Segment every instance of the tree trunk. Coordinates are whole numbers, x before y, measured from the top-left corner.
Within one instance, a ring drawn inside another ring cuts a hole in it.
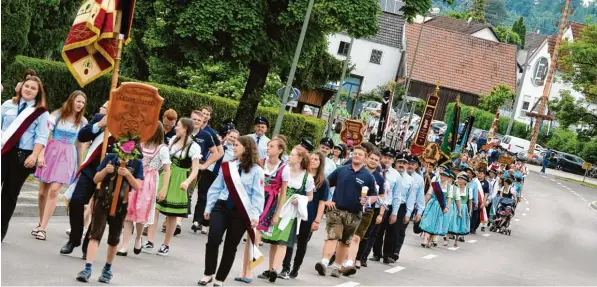
[[[251,61],[249,65],[250,72],[244,92],[240,100],[235,118],[237,124],[237,128],[242,135],[252,133],[253,129],[252,128],[256,111],[261,98],[262,91],[266,81],[266,79],[270,69],[270,65],[267,63],[263,63],[255,61]]]

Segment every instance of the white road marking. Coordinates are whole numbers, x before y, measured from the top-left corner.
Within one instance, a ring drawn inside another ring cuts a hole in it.
[[[513,220],[517,222],[521,220],[517,218]]]
[[[455,251],[459,249],[459,247],[451,247],[447,249],[454,251]]]
[[[342,284],[336,285],[333,287],[354,287],[360,285],[360,283],[352,281],[348,281],[350,282],[346,282]]]
[[[421,257],[424,259],[429,259],[427,260],[432,259],[438,256],[433,254],[428,254],[428,255]]]
[[[384,271],[384,272],[394,274],[392,273],[396,273],[405,269],[405,267],[397,266],[395,267]]]
[[[523,217],[524,216],[528,215],[526,213],[522,213]]]
[[[531,209],[527,208],[526,207],[526,211],[529,211]]]
[[[562,187],[567,188],[565,185],[562,185]]]
[[[468,240],[467,243],[475,243],[478,241],[476,240]]]
[[[492,235],[488,233],[487,233],[482,235],[485,237],[488,237]]]
[[[558,182],[557,183],[557,184],[562,185],[562,183]]]
[[[550,180],[555,182],[557,180],[554,179],[552,179]]]

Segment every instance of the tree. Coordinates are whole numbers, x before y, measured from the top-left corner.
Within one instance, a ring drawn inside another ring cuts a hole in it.
[[[597,103],[597,24],[591,24],[581,30],[579,39],[575,39],[571,42],[567,42],[560,46],[560,50],[561,56],[558,62],[558,71],[564,81],[571,82],[574,89],[584,95],[587,101]]]
[[[575,127],[578,135],[579,139],[584,140],[597,136],[597,114],[589,110],[584,102],[575,100],[574,96],[571,96],[570,91],[562,90],[560,93],[560,98],[549,102],[549,109],[555,113],[555,117],[561,127],[566,128]]]
[[[493,26],[496,27],[502,24],[508,17],[508,12],[505,6],[504,0],[487,0],[487,3],[485,11],[485,20]]]
[[[27,44],[27,36],[29,32],[31,15],[29,1],[19,0],[1,0],[1,33],[2,37],[1,46],[1,67],[2,71],[6,71],[6,68],[13,62],[15,57],[23,52]]]
[[[523,48],[525,43],[526,27],[524,23],[524,19],[521,15],[520,18],[514,23],[512,27],[512,31],[516,33],[520,38],[520,44]]]
[[[448,11],[448,12],[444,14],[444,16],[456,19],[464,20],[468,20],[470,14],[468,12],[460,11]]]
[[[468,13],[469,16],[473,18],[471,19],[476,22],[485,23],[486,21],[486,0],[475,0],[475,1],[472,5]]]
[[[498,36],[501,42],[510,44],[521,45],[521,39],[519,35],[515,32],[509,28],[505,26],[499,26],[494,29],[494,31]]]
[[[492,113],[496,113],[503,106],[505,102],[509,100],[511,101],[515,99],[515,94],[506,84],[501,84],[493,88],[491,92],[487,95],[483,96],[480,101],[479,106],[482,110],[488,111]]]

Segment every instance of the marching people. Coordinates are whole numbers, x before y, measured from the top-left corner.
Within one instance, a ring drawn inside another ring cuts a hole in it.
[[[327,137],[325,137],[320,140],[319,149],[318,147],[319,151],[323,153],[325,157],[324,168],[324,173],[326,177],[330,175],[337,167],[336,163],[334,163],[330,157],[330,155],[335,145],[332,139]]]
[[[332,276],[339,277],[341,272],[345,273],[347,267],[354,266],[349,260],[342,262],[343,259],[347,257],[352,238],[361,221],[363,207],[368,201],[375,202],[377,193],[375,185],[375,180],[373,176],[364,166],[367,156],[367,150],[361,146],[354,147],[352,162],[336,170],[327,177],[331,187],[336,187],[332,200],[327,205],[330,210],[327,214],[326,227],[326,237],[322,254],[322,259],[316,264],[315,268],[320,275],[326,275],[328,265],[331,257],[336,249],[336,259],[332,266]]]
[[[433,243],[436,236],[445,236],[448,230],[448,227],[450,223],[450,218],[448,213],[452,205],[455,189],[449,179],[452,175],[450,171],[444,169],[439,176],[439,184],[432,184],[427,193],[426,198],[427,202],[426,206],[426,210],[423,214],[420,225],[421,230],[425,232],[423,244],[422,242],[421,246],[430,248]]]
[[[456,202],[458,210],[458,213],[452,215],[450,222],[450,226],[448,229],[449,234],[455,235],[454,247],[458,247],[458,242],[461,236],[467,235],[470,231],[470,219],[473,209],[472,199],[473,193],[472,189],[468,186],[469,178],[465,172],[462,172],[458,175],[457,180],[456,193],[459,198]]]
[[[307,206],[312,199],[315,188],[314,178],[310,173],[310,156],[307,150],[301,146],[297,146],[291,151],[288,163],[288,167],[284,169],[283,173],[287,183],[285,193],[281,191],[279,197],[277,210],[272,220],[273,229],[269,230],[262,234],[262,240],[266,243],[270,243],[269,262],[269,269],[259,276],[259,278],[267,278],[271,282],[275,282],[278,277],[277,270],[281,269],[283,260],[286,254],[286,248],[294,246],[296,239],[297,231],[300,232],[301,228],[301,221],[308,221]]]
[[[264,177],[263,170],[259,164],[256,142],[249,136],[241,136],[234,142],[234,153],[236,160],[223,163],[221,168],[222,170],[208,191],[208,199],[204,215],[206,219],[210,220],[210,229],[206,246],[204,275],[197,285],[205,286],[215,280],[214,286],[221,286],[226,279],[233,264],[238,246],[245,232],[253,233],[254,241],[254,230],[257,226],[264,206]],[[218,268],[218,253],[225,232],[224,251]]]
[[[46,240],[47,225],[55,210],[59,192],[64,184],[70,184],[79,165],[84,153],[84,143],[76,143],[77,135],[80,129],[88,123],[84,116],[85,108],[87,97],[82,91],[74,91],[60,109],[53,112],[50,116],[48,122],[51,133],[51,137],[46,147],[42,149],[38,157],[38,167],[34,175],[39,179],[39,201],[38,199],[40,221],[39,226],[30,233],[38,240]]]
[[[425,185],[423,176],[421,176],[419,166],[419,160],[416,156],[412,155],[409,158],[409,163],[407,169],[408,175],[412,177],[415,183],[414,188],[416,193],[415,198],[415,210],[414,225],[420,222],[423,213],[425,209]]]
[[[169,145],[169,154],[171,158],[170,176],[167,190],[163,190],[158,193],[157,198],[156,207],[159,212],[167,217],[166,233],[164,241],[157,253],[159,255],[168,256],[170,248],[170,242],[176,230],[178,217],[186,217],[188,213],[188,199],[187,191],[191,184],[196,178],[198,170],[200,165],[199,161],[202,155],[201,149],[193,139],[194,124],[192,120],[187,118],[183,118],[178,121],[176,128],[176,134],[172,139]],[[142,249],[152,250],[154,244],[145,244]],[[153,224],[157,223],[156,219]],[[155,232],[155,229],[151,231]]]
[[[124,225],[122,245],[116,255],[123,256],[127,256],[127,250],[130,237],[133,231],[133,224],[136,234],[133,250],[135,254],[139,254],[142,250],[142,231],[145,224],[152,226],[157,222],[156,217],[159,218],[159,213],[155,212],[156,195],[159,193],[166,193],[169,185],[171,161],[168,146],[164,144],[164,131],[162,123],[158,122],[156,130],[153,136],[145,142],[140,145],[141,152],[143,156],[143,180],[138,190],[132,189],[129,195],[128,211]],[[144,244],[148,245],[153,241],[153,237]],[[162,170],[162,175],[160,179],[159,170]],[[153,236],[155,228],[150,232]]]
[[[26,76],[16,96],[4,102],[1,107],[2,148],[1,152],[2,174],[2,201],[1,230],[2,242],[6,235],[10,220],[14,212],[21,189],[28,176],[35,172],[36,166],[43,167],[43,160],[42,150],[47,144],[49,135],[48,124],[49,113],[46,108],[45,92],[41,80],[35,76]]]
[[[178,120],[178,115],[176,111],[172,109],[169,109],[165,111],[163,115],[162,122],[164,129],[164,141],[167,145],[170,142],[171,138],[175,136],[176,132],[175,128]]]
[[[325,206],[327,200],[329,195],[329,184],[324,174],[323,162],[325,157],[321,152],[317,151],[310,155],[310,173],[314,180],[315,188],[313,198],[308,204],[307,208],[308,214],[308,219],[302,222],[296,240],[296,255],[291,267],[292,256],[294,248],[291,246],[287,247],[286,254],[283,263],[283,270],[278,277],[285,279],[298,277],[298,271],[299,271],[306,253],[307,245],[310,240],[313,233],[319,229]]]
[[[471,166],[465,165],[464,169],[468,178],[467,188],[470,189],[471,194],[471,198],[473,206],[472,213],[470,219],[471,220],[470,224],[470,228],[469,232],[472,234],[476,234],[476,227],[478,227],[480,223],[480,211],[478,201],[479,203],[479,194],[480,182],[478,181],[476,173]],[[461,242],[465,242],[463,238]]]

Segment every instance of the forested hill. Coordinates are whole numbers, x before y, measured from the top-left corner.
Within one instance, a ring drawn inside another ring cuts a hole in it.
[[[526,26],[526,30],[536,32],[538,29],[542,35],[556,34],[558,29],[556,24],[561,18],[565,0],[485,0],[486,12],[486,21],[496,27],[501,25],[510,27],[520,16],[524,17],[524,23]],[[572,0],[573,15],[569,17],[569,21],[584,23],[587,18],[590,22],[597,23],[597,0]],[[448,5],[442,0],[433,0],[433,7],[439,7],[442,14],[452,11],[465,11],[469,10],[473,3],[479,0],[455,0],[454,5]]]

